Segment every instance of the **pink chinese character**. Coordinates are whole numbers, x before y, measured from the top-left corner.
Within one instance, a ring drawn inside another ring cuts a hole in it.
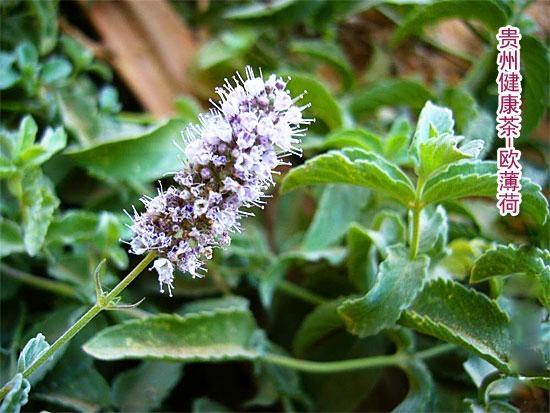
[[[517,116],[499,116],[497,119],[498,126],[497,124],[498,137],[502,138],[506,138],[510,137],[514,138],[519,137],[521,128],[521,117]]]
[[[520,180],[521,178],[521,172],[513,171],[499,171],[498,178],[498,192],[505,191],[518,192],[521,188]]]
[[[499,93],[508,92],[512,92],[521,93],[521,84],[522,76],[517,72],[500,72],[497,79],[497,82],[499,86]]]
[[[521,194],[517,193],[498,193],[497,196],[498,201],[497,204],[498,209],[501,216],[509,215],[516,216],[519,214],[519,207],[521,203]]]
[[[519,71],[519,55],[518,50],[502,50],[498,55],[497,59],[498,67],[499,71],[508,70],[512,70]]]
[[[519,41],[522,37],[518,28],[511,26],[507,26],[505,27],[501,27],[496,37],[499,43],[498,46],[499,50],[505,48],[519,48]]]
[[[521,112],[521,100],[520,96],[512,94],[504,94],[499,96],[498,114],[515,114],[513,113],[520,114]]]
[[[518,162],[521,157],[521,152],[512,147],[510,148],[498,148],[497,151],[498,167],[501,168],[510,169],[521,170],[521,164]]]

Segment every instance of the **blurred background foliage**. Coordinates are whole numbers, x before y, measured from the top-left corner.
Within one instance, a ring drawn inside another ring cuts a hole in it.
[[[139,204],[141,193],[153,194],[158,181],[179,168],[181,155],[172,145],[182,129],[207,107],[215,86],[247,64],[293,78],[288,87],[297,94],[307,89],[310,115],[317,119],[303,142],[306,158],[330,149],[354,146],[378,153],[406,169],[412,166],[407,151],[416,117],[427,100],[453,109],[458,134],[485,141],[484,158],[494,159],[496,148],[494,116],[497,104],[495,30],[510,23],[522,29],[523,129],[517,147],[522,150],[523,173],[547,191],[548,121],[543,119],[548,100],[548,52],[543,42],[549,28],[548,5],[544,1],[508,0],[206,1],[5,1],[1,2],[0,51],[1,303],[1,382],[13,376],[18,352],[29,338],[41,331],[51,344],[94,300],[93,271],[103,257],[108,259],[104,283],[108,287],[137,262],[119,241],[130,237],[123,210]],[[124,293],[127,303],[148,297],[138,309],[103,313],[76,338],[34,383],[27,410],[126,411],[271,411],[275,410],[390,411],[406,397],[427,397],[426,411],[464,411],[466,398],[474,398],[490,365],[462,350],[428,363],[433,378],[426,379],[424,371],[404,372],[391,368],[322,375],[302,374],[283,368],[239,362],[187,365],[148,361],[97,362],[79,348],[95,332],[109,325],[162,312],[184,314],[222,307],[249,308],[272,342],[293,355],[316,360],[337,360],[391,352],[395,341],[382,334],[360,339],[340,326],[316,337],[309,331],[312,315],[325,311],[328,321],[335,310],[315,304],[370,289],[385,248],[406,235],[405,210],[380,194],[364,189],[330,185],[278,195],[247,226],[227,251],[218,251],[204,280],[177,277],[174,300],[160,295],[154,275],[147,272]],[[448,245],[433,273],[467,282],[474,261],[497,241],[549,248],[549,224],[538,225],[526,219],[502,219],[496,212],[493,199],[444,203]],[[492,297],[502,295],[520,325],[549,314],[532,299],[537,293],[528,278],[521,276],[474,285]],[[510,401],[490,409],[548,410],[548,393],[530,384],[501,389],[496,398]],[[431,346],[435,340],[417,334],[419,348]]]

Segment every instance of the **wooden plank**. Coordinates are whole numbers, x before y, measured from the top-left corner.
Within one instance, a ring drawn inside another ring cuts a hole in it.
[[[103,45],[107,48],[110,62],[144,107],[155,116],[160,117],[168,116],[174,113],[173,101],[175,97],[190,90],[185,80],[186,69],[196,48],[191,34],[184,25],[176,11],[164,0],[140,1],[135,2],[119,1],[101,1],[91,2],[80,0],[79,2],[102,40]]]

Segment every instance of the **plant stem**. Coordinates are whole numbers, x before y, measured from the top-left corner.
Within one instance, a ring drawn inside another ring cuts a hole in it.
[[[64,333],[23,372],[23,376],[27,378],[41,366],[61,347],[68,342],[98,314],[110,305],[111,301],[119,295],[147,266],[156,256],[156,253],[151,252],[143,258],[141,262],[106,295],[99,298],[98,302],[92,307]],[[9,386],[5,386],[0,389],[0,400],[2,400],[9,391]]]
[[[410,258],[415,259],[418,252],[419,245],[420,239],[420,215],[423,208],[421,201],[422,194],[424,185],[424,179],[420,176],[417,183],[415,201],[412,210],[413,215],[412,218],[412,233],[410,243]]]
[[[277,288],[281,291],[286,293],[292,296],[314,305],[318,305],[327,302],[326,299],[312,292],[297,285],[286,280],[283,280],[278,283]]]
[[[36,288],[44,290],[63,296],[75,299],[79,298],[77,291],[67,284],[60,282],[33,275],[11,267],[3,263],[0,263],[0,274],[8,276],[25,284]]]
[[[331,373],[364,369],[388,366],[401,366],[411,359],[426,359],[440,355],[455,348],[453,344],[443,344],[418,353],[409,355],[403,352],[399,352],[392,355],[387,355],[377,356],[348,360],[323,362],[297,359],[283,355],[270,353],[263,356],[262,359],[267,362],[296,370],[312,373]]]

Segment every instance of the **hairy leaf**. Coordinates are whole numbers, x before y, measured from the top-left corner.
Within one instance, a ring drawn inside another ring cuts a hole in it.
[[[533,278],[539,284],[539,298],[541,302],[546,308],[550,308],[550,252],[533,247],[525,246],[518,247],[511,245],[508,246],[500,245],[495,248],[487,251],[477,259],[473,267],[470,282],[475,283],[487,280],[492,277],[503,277],[516,274],[525,274]]]
[[[375,334],[386,328],[393,326],[403,311],[412,303],[416,296],[422,289],[426,276],[429,259],[423,255],[411,260],[407,249],[401,245],[388,248],[388,255],[385,261],[380,265],[377,281],[371,290],[363,297],[348,299],[339,306],[338,310],[349,331],[362,337]]]
[[[510,371],[509,360],[511,343],[509,330],[509,319],[496,303],[484,295],[455,282],[438,279],[427,284],[411,306],[403,313],[400,322],[407,327],[413,328],[421,332],[461,346],[473,352],[491,363],[501,370],[506,372]]]
[[[194,313],[182,317],[175,315],[159,315],[107,328],[99,333],[84,345],[84,350],[93,357],[103,360],[115,360],[131,358],[147,358],[161,360],[186,361],[214,361],[252,359],[256,358],[257,354],[250,344],[251,337],[256,328],[253,316],[247,311],[235,310],[231,309],[214,313]]]
[[[293,169],[286,176],[281,187],[281,192],[287,192],[299,187],[314,184],[343,183],[367,187],[384,193],[407,205],[414,200],[415,195],[414,190],[409,178],[395,165],[385,160],[381,156],[358,149],[345,149],[341,151],[332,151],[309,160],[303,165]]]

